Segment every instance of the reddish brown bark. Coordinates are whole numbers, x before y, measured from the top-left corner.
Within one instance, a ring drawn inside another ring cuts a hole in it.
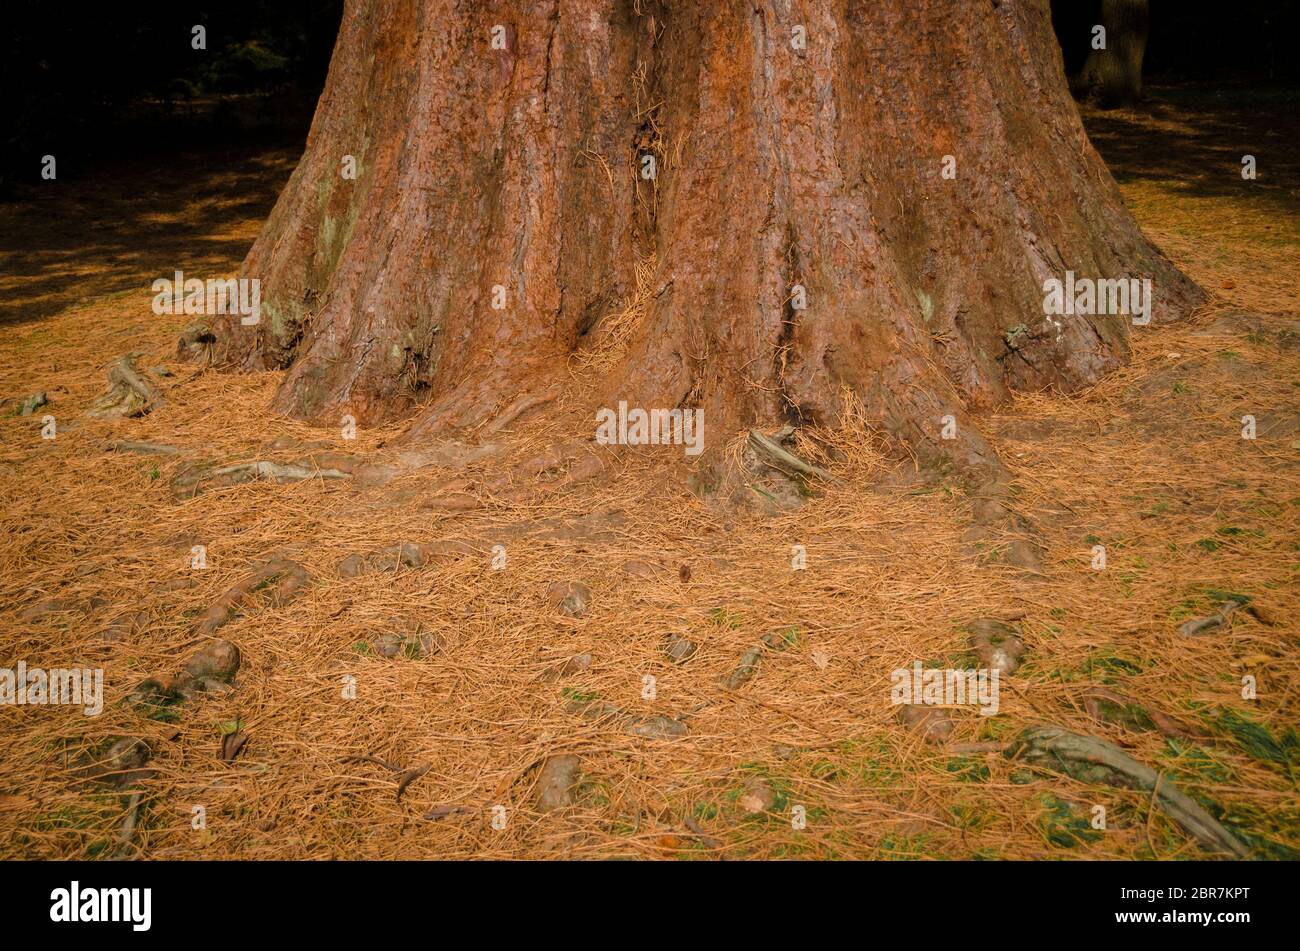
[[[583,0],[465,4],[442,0],[350,1],[305,153],[242,271],[263,281],[263,321],[254,327],[221,317],[210,325],[217,361],[247,368],[287,367],[274,409],[325,424],[351,413],[364,424],[410,416],[413,440],[490,422],[529,394],[553,393],[574,353],[600,338],[603,318],[638,291],[634,262],[654,254],[647,312],[599,378],[593,406],[703,407],[714,447],[744,426],[825,421],[850,387],[876,422],[926,457],[978,468],[997,464],[965,412],[998,404],[1014,389],[1084,387],[1126,360],[1130,319],[1122,315],[1045,319],[1043,282],[1070,270],[1092,278],[1151,278],[1157,321],[1183,315],[1201,294],[1142,236],[1086,136],[1069,95],[1045,0],[754,0],[750,3]],[[945,415],[959,419],[959,439],[938,439]],[[654,182],[637,177],[646,153],[658,161]],[[808,309],[789,306],[797,282],[807,287]],[[491,308],[492,285],[506,287],[507,307]],[[492,49],[493,26],[504,25],[508,49]],[[339,174],[346,155],[358,161],[355,182]],[[943,178],[944,156],[956,159],[956,178]]]

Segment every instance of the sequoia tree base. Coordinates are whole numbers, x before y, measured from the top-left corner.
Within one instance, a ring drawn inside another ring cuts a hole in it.
[[[1202,293],[1142,236],[1087,137],[1068,92],[1046,0],[907,0],[667,4],[661,0],[557,0],[485,2],[350,0],[304,155],[239,274],[262,282],[262,321],[249,327],[236,316],[210,318],[185,333],[180,350],[230,368],[286,370],[273,409],[326,426],[410,420],[405,443],[491,436],[540,414],[572,414],[574,435],[590,438],[599,407],[702,409],[709,434],[701,472],[718,473],[722,450],[747,430],[830,425],[847,394],[861,406],[871,427],[926,467],[953,467],[997,516],[1005,507],[1006,473],[969,413],[996,406],[1017,390],[1078,391],[1128,359],[1128,313],[1045,313],[1045,282],[1065,276],[1152,281],[1154,324],[1188,314]]]

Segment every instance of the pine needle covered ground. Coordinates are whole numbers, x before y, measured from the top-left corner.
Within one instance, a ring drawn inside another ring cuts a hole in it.
[[[836,480],[800,509],[770,520],[712,510],[688,492],[680,453],[622,456],[618,477],[551,493],[499,493],[459,507],[423,488],[490,465],[462,458],[367,488],[350,479],[245,482],[179,498],[172,482],[197,460],[292,463],[312,451],[378,458],[401,428],[342,437],[267,414],[279,374],[217,374],[174,359],[182,317],[154,316],[149,285],[158,276],[232,274],[295,161],[292,152],[189,156],[33,190],[0,209],[0,393],[7,411],[42,390],[49,405],[0,420],[0,666],[104,668],[105,710],[94,718],[62,706],[0,706],[0,857],[293,858],[503,857],[1188,858],[1204,855],[1149,791],[1094,784],[1007,758],[1005,748],[1025,726],[1050,723],[1112,742],[1189,794],[1261,858],[1299,855],[1300,677],[1300,186],[1295,102],[1161,88],[1147,109],[1087,115],[1090,129],[1145,230],[1213,299],[1191,322],[1136,331],[1132,364],[1084,394],[1024,396],[983,422],[1017,479],[1019,510],[1038,527],[1046,555],[1043,579],[1031,581],[963,543],[973,503],[957,485],[908,481],[853,422],[824,434]],[[1026,647],[1020,668],[1003,680],[998,715],[952,710],[953,734],[940,745],[899,721],[889,675],[914,663],[968,667],[968,621],[995,617],[1017,628]],[[277,557],[301,565],[308,578],[291,596],[252,598],[217,632],[242,652],[234,684],[136,705],[126,699],[143,679],[165,677],[209,641],[200,631],[212,603],[260,566]],[[133,351],[166,401],[143,418],[108,421],[87,418],[111,360]],[[121,736],[143,739],[150,759],[114,785],[84,767]],[[339,563],[407,542],[425,545],[415,564],[342,576]],[[521,428],[494,438],[520,459],[558,435]],[[555,583],[586,585],[577,616],[556,606]],[[1235,604],[1222,625],[1194,637],[1179,628]],[[177,455],[122,452],[121,441],[172,445]],[[573,803],[547,812],[539,804],[558,780]],[[670,634],[696,646],[682,663],[667,656]],[[1241,155],[1257,155],[1259,179],[1241,180]],[[1256,418],[1257,439],[1242,439],[1244,415]],[[206,569],[190,568],[193,546],[204,546]],[[1098,706],[1098,689],[1129,700]],[[47,413],[59,435],[40,438]]]

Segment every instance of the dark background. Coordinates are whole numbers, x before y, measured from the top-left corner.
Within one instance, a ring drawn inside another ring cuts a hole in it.
[[[206,137],[219,137],[224,145],[261,140],[285,144],[304,135],[326,74],[344,0],[225,0],[219,3],[153,0],[122,3],[70,4],[46,0],[8,0],[4,9],[7,27],[0,63],[0,134],[5,144],[0,162],[0,196],[14,180],[38,180],[42,154],[56,154],[60,178],[81,176],[98,163],[127,154],[160,154],[180,144],[192,148]],[[1293,51],[1300,25],[1297,0],[1150,0],[1151,30],[1145,74],[1149,83],[1199,81],[1260,84],[1294,82],[1300,74],[1300,59]],[[1069,69],[1077,68],[1086,56],[1101,0],[1052,0],[1053,15]],[[191,49],[191,27],[198,23],[207,26],[207,50]]]
[[[227,0],[199,4],[178,0],[129,0],[123,3],[67,4],[49,0],[6,0],[2,15],[8,20],[0,62],[0,130],[4,143],[0,182],[38,180],[41,155],[56,154],[59,178],[75,178],[99,162],[126,155],[198,146],[205,136],[252,141],[304,136],[325,78],[344,0]],[[207,50],[193,50],[190,31],[197,23],[207,27]]]
[[[1295,0],[1150,0],[1150,34],[1143,73],[1148,81],[1236,81],[1256,83],[1300,79],[1300,59],[1295,50],[1300,22],[1300,3]],[[1067,73],[1073,73],[1081,66],[1089,51],[1092,25],[1099,23],[1100,0],[1051,0],[1053,20],[1065,57]]]

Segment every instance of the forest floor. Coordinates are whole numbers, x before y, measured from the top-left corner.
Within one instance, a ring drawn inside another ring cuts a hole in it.
[[[1020,729],[1045,722],[1110,741],[1201,802],[1259,857],[1300,856],[1300,708],[1300,123],[1294,95],[1160,87],[1142,109],[1085,116],[1142,228],[1213,297],[1191,321],[1134,330],[1132,364],[1083,394],[1025,396],[982,421],[1017,478],[1019,507],[1042,532],[1045,576],[1033,581],[968,549],[971,502],[956,485],[878,486],[881,461],[867,451],[848,459],[802,508],[769,520],[716,512],[686,491],[683,465],[647,453],[623,458],[618,478],[456,512],[421,495],[436,469],[367,489],[347,479],[234,485],[178,499],[171,481],[196,459],[291,462],[313,448],[369,458],[399,430],[326,433],[266,413],[280,374],[221,374],[176,361],[175,339],[186,318],[153,315],[149,283],[176,270],[209,277],[233,273],[294,164],[293,150],[184,152],[24,193],[0,210],[0,395],[7,411],[38,390],[50,401],[32,415],[0,418],[0,665],[104,669],[105,706],[97,717],[63,706],[0,706],[0,857],[297,858],[497,857],[1196,858],[1206,854],[1150,792],[1087,783],[1003,755]],[[1002,680],[997,715],[952,709],[952,736],[936,744],[902,723],[891,700],[891,671],[913,665],[969,666],[967,623],[985,617],[1013,623],[1026,645],[1022,666]],[[196,633],[216,599],[274,556],[305,568],[303,586],[247,603],[218,629],[243,655],[233,684],[141,707],[125,700],[142,679],[168,674],[205,642]],[[166,401],[139,420],[86,419],[111,359],[137,350]],[[150,762],[115,785],[89,779],[88,755],[122,736],[145,740]],[[339,562],[405,542],[425,544],[409,565],[340,576]],[[540,811],[543,771],[577,765],[571,806]],[[1235,594],[1252,600],[1203,635],[1180,634],[1184,622],[1216,612]],[[556,607],[551,585],[574,581],[591,591],[577,617]],[[120,439],[172,445],[180,455],[141,455],[109,448]],[[670,633],[695,643],[694,655],[676,664],[663,651]],[[1241,179],[1241,155],[1257,156],[1259,179]],[[1242,416],[1256,418],[1256,439],[1242,439]],[[43,416],[54,416],[57,438],[41,439]],[[1131,699],[1097,705],[1098,688]],[[191,568],[193,546],[204,547],[206,568]]]

